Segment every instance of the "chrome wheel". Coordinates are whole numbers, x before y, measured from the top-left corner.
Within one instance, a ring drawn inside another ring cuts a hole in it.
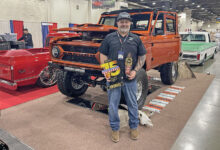
[[[175,80],[177,72],[176,71],[176,65],[177,64],[173,63],[172,68],[172,76],[173,80]]]
[[[137,95],[137,102],[139,100],[142,94],[143,86],[141,81],[138,81],[137,84],[137,92],[136,97]]]
[[[85,84],[81,79],[77,79],[73,77],[72,78],[71,83],[72,87],[76,90],[80,90],[84,85]]]
[[[53,69],[49,68],[49,66],[48,66],[46,67],[45,67],[43,71],[41,73],[39,79],[41,83],[42,84],[47,87],[56,84],[57,80],[56,75],[56,69]]]
[[[172,67],[172,76],[175,76],[176,73],[175,66],[174,64]]]
[[[135,91],[136,97],[138,99],[136,99],[138,107],[138,109],[142,109],[143,105],[144,106],[148,92],[148,80],[146,72],[143,68],[141,69],[137,72],[136,79],[136,85],[137,89],[136,90],[138,91]],[[123,104],[127,104],[125,98],[124,94],[122,93],[121,99],[120,103]]]
[[[160,69],[160,76],[163,84],[170,85],[171,85],[177,80],[178,72],[178,66],[177,62],[170,62],[172,63],[163,64],[161,68]]]

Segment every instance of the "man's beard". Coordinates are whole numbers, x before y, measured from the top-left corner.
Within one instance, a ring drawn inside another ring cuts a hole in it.
[[[119,32],[124,33],[122,34],[128,33],[130,29],[128,28],[119,28]]]

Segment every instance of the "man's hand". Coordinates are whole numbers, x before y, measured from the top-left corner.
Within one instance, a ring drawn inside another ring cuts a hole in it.
[[[134,70],[132,70],[129,75],[127,75],[129,80],[131,80],[135,78],[136,76],[136,71]]]
[[[101,53],[100,54],[100,60],[101,64],[104,64],[105,62],[106,59],[107,61],[107,56]],[[110,77],[106,74],[104,74],[104,76],[108,83],[109,81],[110,83]]]
[[[108,73],[104,74],[104,76],[107,82],[108,82],[112,81],[110,80],[110,76],[109,76],[106,74]]]

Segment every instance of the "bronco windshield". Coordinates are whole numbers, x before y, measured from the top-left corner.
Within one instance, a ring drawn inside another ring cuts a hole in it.
[[[181,37],[182,41],[196,41],[205,42],[206,40],[205,35],[201,34],[181,34]]]
[[[150,14],[134,14],[136,15],[131,15],[132,21],[131,27],[131,31],[147,31],[149,27]],[[117,27],[116,21],[117,17],[118,16],[103,16],[100,20],[99,24],[108,25],[114,26]]]

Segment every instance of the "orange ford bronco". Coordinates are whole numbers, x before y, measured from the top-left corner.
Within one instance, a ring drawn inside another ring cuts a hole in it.
[[[143,68],[137,72],[137,77],[136,77],[138,85],[137,100],[140,109],[143,106],[148,92],[148,81],[146,71],[153,69],[157,69],[160,73],[161,79],[164,84],[173,84],[177,78],[177,62],[179,58],[180,50],[180,37],[178,31],[178,18],[177,13],[165,11],[157,11],[149,9],[133,9],[129,10],[121,10],[103,13],[100,18],[98,24],[81,24],[71,28],[65,28],[57,29],[57,31],[72,31],[77,32],[82,36],[71,36],[55,37],[50,43],[51,65],[55,67],[59,68],[58,77],[58,87],[61,93],[71,97],[76,97],[84,94],[89,86],[101,85],[102,88],[105,89],[106,81],[102,73],[102,69],[100,66],[100,53],[98,49],[106,35],[117,30],[116,20],[119,13],[124,11],[129,13],[132,19],[131,32],[138,35],[142,41],[147,51],[146,58],[146,62]],[[123,95],[122,100],[123,102]]]

